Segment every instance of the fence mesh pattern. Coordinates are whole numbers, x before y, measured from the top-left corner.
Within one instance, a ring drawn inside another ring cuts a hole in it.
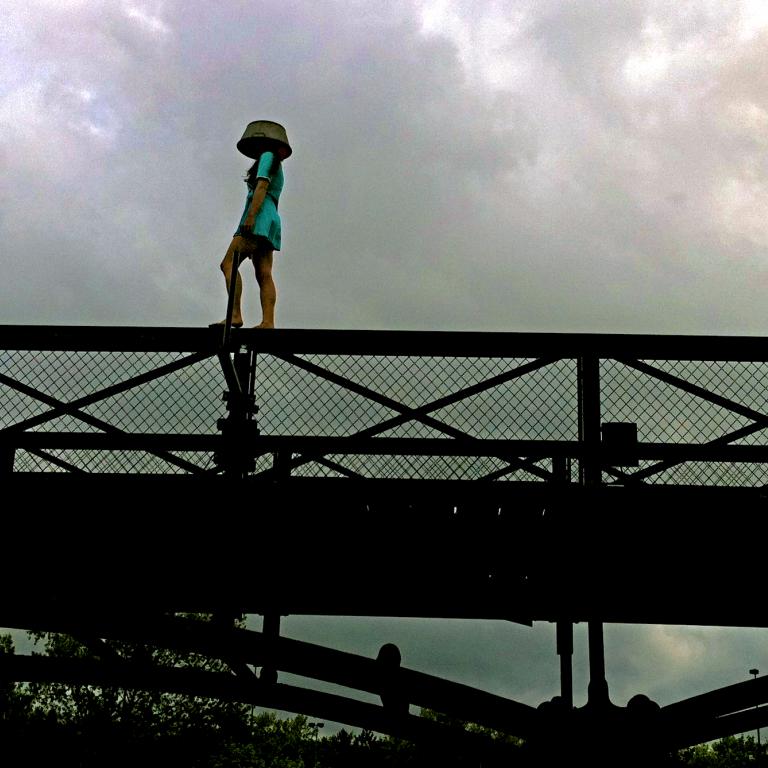
[[[19,428],[35,432],[122,432],[132,434],[216,434],[216,419],[225,413],[220,399],[225,384],[216,357],[205,358],[166,372],[166,366],[182,363],[190,357],[182,353],[62,351],[48,352],[22,350],[0,352],[0,372],[6,378],[0,385],[0,429]],[[57,450],[17,451],[14,464],[15,471],[72,471],[142,473],[184,473],[199,464],[205,466],[210,463],[207,456],[129,451]],[[140,376],[151,376],[156,370],[158,377],[103,397],[101,391],[123,385]]]
[[[262,435],[301,436],[578,441],[579,391],[576,359],[563,359],[546,363],[527,358],[506,358],[340,354],[284,355],[266,353],[257,355],[255,385],[259,429]],[[23,351],[0,351],[0,429],[39,432],[118,432],[159,435],[217,434],[217,421],[227,413],[221,397],[226,386],[217,358],[169,352]],[[640,442],[766,445],[768,417],[767,363],[712,361],[622,361],[603,359],[600,365],[601,421],[636,422]],[[473,457],[364,455],[292,456],[292,474],[308,476],[438,479],[548,480],[552,471],[551,458],[506,456]],[[81,449],[18,450],[15,455],[14,470],[36,472],[182,473],[212,469],[213,456],[194,452],[101,451]],[[604,482],[624,482],[630,478],[648,483],[751,486],[768,484],[767,465],[696,462],[665,463],[645,461],[637,468],[612,468],[603,473]],[[256,474],[271,470],[273,457],[261,455],[256,459]]]
[[[765,386],[768,364],[713,361],[643,361],[662,375],[666,381],[622,362],[603,360],[601,366],[601,408],[603,421],[627,421],[637,423],[639,442],[706,444],[710,443],[768,445],[768,429],[758,421],[761,414],[768,414],[768,391]],[[761,486],[768,483],[768,465],[755,463],[689,462],[674,464],[645,461],[634,472],[647,483],[742,486]]]
[[[409,438],[538,439],[577,440],[578,434],[576,363],[565,359],[512,378],[517,369],[532,361],[519,359],[376,356],[306,355],[299,358],[312,369],[301,368],[289,359],[263,355],[258,360],[255,398],[260,405],[259,424],[262,434],[365,436]],[[311,461],[295,467],[294,473],[311,476],[345,475],[384,478],[442,479],[480,479],[484,478],[540,480],[541,474],[551,472],[547,461],[531,464],[541,471],[534,475],[522,468],[510,473],[510,461],[502,457],[364,456],[326,456],[337,468]],[[326,374],[340,377],[359,388],[354,392],[342,382],[326,379]],[[464,390],[475,388],[466,396],[461,396]]]

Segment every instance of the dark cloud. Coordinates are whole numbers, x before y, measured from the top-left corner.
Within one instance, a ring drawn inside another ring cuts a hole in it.
[[[50,266],[6,287],[3,305],[7,320],[198,324],[220,313],[221,287],[216,266],[241,210],[244,161],[232,148],[247,121],[262,115],[285,122],[297,151],[286,164],[285,247],[279,258],[280,316],[287,325],[550,330],[596,330],[749,333],[761,328],[761,289],[768,278],[763,259],[768,236],[758,212],[766,196],[763,179],[766,108],[759,57],[765,50],[765,33],[745,37],[737,10],[665,10],[652,3],[544,3],[515,16],[497,54],[527,74],[491,87],[482,83],[483,39],[470,36],[470,46],[438,31],[425,35],[416,9],[404,1],[373,10],[367,5],[192,3],[156,7],[75,3],[49,6],[45,18],[16,12],[8,67],[15,75],[3,102],[3,239],[12,253],[34,250]],[[99,265],[74,312],[56,289],[69,270]],[[483,6],[456,10],[469,28],[483,20]],[[96,296],[114,293],[114,280],[128,288],[105,306]]]
[[[85,301],[74,316],[56,302],[45,311],[44,320],[109,322],[151,321],[132,304],[144,290],[156,310],[155,322],[202,322],[220,299],[216,264],[241,210],[243,161],[232,148],[247,121],[261,115],[276,116],[287,124],[297,152],[286,165],[287,189],[282,210],[286,225],[286,245],[280,266],[287,322],[297,325],[402,325],[438,325],[434,303],[450,323],[451,304],[462,295],[455,253],[465,251],[464,233],[471,231],[483,186],[501,175],[522,152],[534,156],[532,128],[503,127],[506,100],[476,94],[467,82],[451,42],[421,37],[415,14],[404,6],[392,6],[390,16],[312,11],[260,3],[258,13],[245,15],[239,5],[187,3],[155,33],[124,13],[60,12],[61,31],[41,54],[39,94],[26,108],[41,122],[34,127],[20,115],[11,128],[27,144],[11,170],[23,189],[9,183],[5,190],[7,238],[20,244],[32,228],[44,231],[50,247],[39,250],[62,265],[96,263],[105,274],[93,278],[98,292],[109,292],[110,274],[128,269],[140,282],[104,312],[96,302]],[[22,300],[25,285],[3,306],[18,320],[35,316]],[[31,282],[47,294],[57,282],[38,274]],[[58,135],[56,148],[40,134],[45,121]],[[43,226],[34,225],[37,208],[50,211]],[[194,296],[173,294],[180,281]],[[24,54],[34,58],[38,49],[30,44]]]
[[[218,264],[242,210],[246,162],[234,145],[248,121],[266,116],[285,123],[296,152],[285,164],[284,251],[277,256],[278,322],[286,326],[763,334],[765,317],[768,108],[765,61],[768,27],[743,4],[616,2],[453,3],[441,22],[440,4],[293,1],[126,3],[41,0],[6,4],[0,59],[0,239],[8,270],[0,286],[0,323],[202,325],[222,315],[225,299]],[[401,644],[405,663],[536,703],[557,691],[552,627],[480,623],[290,618],[289,633],[372,655],[383,641]],[[609,668],[618,704],[639,690],[665,701],[743,678],[746,668],[764,665],[755,632],[616,627],[608,629]],[[586,689],[582,627],[576,689]],[[248,319],[257,320],[253,280],[247,287]],[[435,11],[425,32],[420,9]]]
[[[401,650],[404,666],[476,686],[535,706],[559,693],[559,661],[556,655],[554,624],[540,623],[528,627],[507,622],[487,621],[346,618],[342,617],[286,617],[283,631],[286,635],[373,657],[384,642],[394,642]],[[663,705],[719,687],[748,679],[748,669],[766,663],[766,654],[762,649],[765,629],[659,626],[609,625],[605,627],[606,667],[613,702],[623,706],[636,693],[644,693]],[[579,624],[574,626],[574,693],[576,706],[585,704],[588,679],[587,626]],[[260,628],[260,620],[254,617],[253,628]]]

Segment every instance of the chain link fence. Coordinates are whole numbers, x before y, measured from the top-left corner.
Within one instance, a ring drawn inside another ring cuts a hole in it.
[[[216,419],[225,413],[221,400],[224,384],[217,357],[169,352],[31,351],[14,350],[0,352],[0,430],[58,433],[197,434],[216,434]],[[198,466],[202,469],[210,465],[209,457],[186,452],[104,451],[56,448],[43,450],[17,450],[13,470],[28,472],[56,472],[185,473]],[[136,377],[143,377],[133,386],[129,386]]]
[[[573,444],[579,441],[579,376],[576,358],[548,359],[451,355],[282,354],[258,353],[255,358],[255,395],[260,433],[267,436],[494,440],[561,441]],[[0,432],[123,433],[138,435],[217,435],[217,421],[227,414],[221,397],[226,385],[216,355],[199,353],[9,350],[0,352]],[[768,362],[616,360],[602,359],[600,365],[601,421],[636,422],[640,443],[766,445],[768,394],[764,385]],[[444,456],[345,454],[308,457],[292,455],[292,474],[303,476],[456,480],[545,481],[553,478],[553,458],[546,456]],[[12,469],[22,472],[184,473],[216,470],[210,452],[46,448],[16,450]],[[635,481],[658,484],[757,486],[768,484],[766,464],[754,463],[641,461],[639,468],[606,468],[603,483]],[[271,454],[257,455],[255,474],[271,471]],[[578,475],[574,461],[570,479]]]
[[[723,444],[768,446],[767,420],[761,424],[760,417],[768,414],[768,393],[765,383],[768,372],[768,363],[756,362],[643,360],[644,370],[638,370],[631,361],[602,360],[601,365],[601,408],[603,421],[636,422],[639,442],[674,444]],[[757,463],[693,462],[678,463],[642,461],[638,468],[627,473],[630,478],[634,474],[645,483],[753,487],[768,484],[768,465]],[[604,482],[614,482],[616,477],[605,472]]]
[[[578,424],[576,362],[562,359],[518,376],[514,375],[525,365],[535,362],[527,358],[499,358],[396,356],[304,355],[298,359],[307,367],[297,367],[295,360],[262,354],[257,361],[256,399],[260,406],[259,423],[262,434],[394,438],[533,440],[578,440]],[[534,475],[524,469],[510,471],[510,461],[504,457],[332,455],[325,457],[337,466],[336,470],[313,461],[295,468],[295,473],[307,476],[351,475],[373,478],[441,479],[472,479],[537,480],[552,471],[550,458],[528,463],[540,471]],[[346,386],[344,382],[356,384],[356,392]]]

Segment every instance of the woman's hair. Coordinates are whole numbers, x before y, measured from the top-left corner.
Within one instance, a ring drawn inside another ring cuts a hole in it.
[[[265,152],[274,152],[273,162],[269,172],[270,177],[277,172],[280,164],[280,157],[277,151],[277,145],[265,144],[262,150],[246,173],[244,180],[249,187],[255,187],[257,178],[257,173],[261,155]]]

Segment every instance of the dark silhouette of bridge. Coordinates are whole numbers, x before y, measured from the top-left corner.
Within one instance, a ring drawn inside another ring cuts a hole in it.
[[[648,750],[627,760],[655,760],[667,750],[767,724],[768,683],[753,680],[661,708],[641,696],[620,707],[610,703],[601,630],[605,622],[767,626],[761,595],[768,477],[768,343],[765,339],[552,334],[279,330],[234,330],[223,344],[221,331],[192,329],[0,326],[0,466],[5,494],[6,568],[22,574],[2,603],[0,626],[69,632],[103,653],[88,661],[16,656],[0,658],[0,675],[20,680],[47,679],[153,687],[238,699],[419,739],[459,739],[461,748],[483,752],[486,762],[508,758],[478,736],[459,735],[409,714],[404,704],[423,706],[524,737],[532,763],[552,761],[574,742],[547,738],[552,731],[581,734],[580,743],[609,750],[637,736]],[[280,637],[280,615],[317,614],[484,618],[556,622],[562,686],[560,695],[536,708],[387,663]],[[226,658],[232,675],[132,666],[107,654],[104,639],[127,639]],[[574,710],[570,660],[574,622],[589,623],[590,703]],[[382,695],[382,707],[277,682],[281,670]],[[235,629],[232,618],[247,612],[265,616],[262,633]],[[217,618],[209,627],[176,614],[207,611]]]

